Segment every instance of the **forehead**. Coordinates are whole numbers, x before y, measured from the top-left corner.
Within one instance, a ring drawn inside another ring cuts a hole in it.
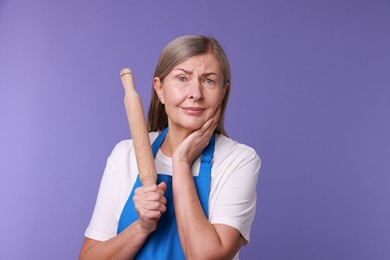
[[[176,66],[175,66],[173,70],[182,69],[189,70],[187,71],[199,70],[207,72],[212,72],[216,73],[220,72],[221,68],[221,67],[218,60],[217,59],[214,54],[209,53],[193,56],[187,59],[181,63]]]

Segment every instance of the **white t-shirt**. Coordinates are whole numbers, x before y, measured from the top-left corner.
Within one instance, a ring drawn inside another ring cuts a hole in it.
[[[254,149],[239,143],[223,135],[216,135],[215,149],[211,174],[211,183],[209,199],[209,221],[213,224],[224,224],[236,228],[248,242],[250,238],[250,230],[256,210],[256,187],[261,161]],[[85,233],[85,237],[100,241],[105,241],[115,236],[121,212],[129,196],[137,177],[138,172],[132,140],[126,140],[117,144],[108,159],[102,179],[94,211],[89,225]],[[159,150],[155,159],[157,173],[172,175],[172,160]],[[199,175],[200,158],[193,163],[191,170],[194,176]],[[158,137],[158,132],[151,132],[149,135],[152,143]]]

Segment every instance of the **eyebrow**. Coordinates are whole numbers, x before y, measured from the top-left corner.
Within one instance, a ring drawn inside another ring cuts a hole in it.
[[[187,74],[191,75],[194,74],[190,71],[186,70],[182,68],[177,68],[174,70],[178,70],[182,71]],[[202,76],[208,76],[213,75],[218,76],[218,74],[214,72],[210,72],[206,73],[203,73]]]
[[[190,71],[188,71],[182,68],[177,68],[174,70],[180,70],[187,74],[192,74],[192,72]]]
[[[203,73],[202,76],[208,76],[213,75],[218,76],[218,74],[213,72],[208,72],[210,73]]]

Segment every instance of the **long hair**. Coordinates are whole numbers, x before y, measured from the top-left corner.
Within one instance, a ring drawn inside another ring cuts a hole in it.
[[[166,76],[179,64],[194,56],[203,54],[212,53],[220,63],[223,79],[223,87],[226,88],[225,95],[221,104],[221,111],[215,132],[220,134],[227,135],[224,126],[224,117],[229,96],[231,78],[229,61],[226,54],[217,40],[212,37],[200,35],[194,36],[190,35],[176,38],[167,45],[161,53],[155,69],[154,77],[158,77],[162,83]],[[148,114],[148,131],[160,131],[168,126],[168,117],[165,110],[164,104],[161,103],[155,90],[152,87],[152,97]]]

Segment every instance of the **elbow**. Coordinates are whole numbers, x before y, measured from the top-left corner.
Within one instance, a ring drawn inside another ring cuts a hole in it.
[[[93,247],[99,243],[101,242],[90,239],[86,238],[83,244],[79,254],[79,260],[92,259],[93,259],[93,255],[92,257],[91,253],[94,253],[90,250],[94,248]]]
[[[205,260],[220,260],[233,259],[234,255],[233,256],[229,256],[224,254],[215,253],[211,254],[208,254],[204,252],[200,252],[196,253],[185,254],[185,259],[192,260],[202,259]]]
[[[184,251],[185,257],[185,259],[192,260],[202,259],[205,260],[222,260],[231,259],[235,256],[238,251],[238,250],[233,252],[232,250],[228,250],[223,248],[213,248],[215,249],[209,248],[196,248],[198,249],[192,248],[188,248]]]
[[[79,255],[79,260],[83,260],[90,259],[92,258],[88,257],[88,250],[84,248],[82,248]]]

